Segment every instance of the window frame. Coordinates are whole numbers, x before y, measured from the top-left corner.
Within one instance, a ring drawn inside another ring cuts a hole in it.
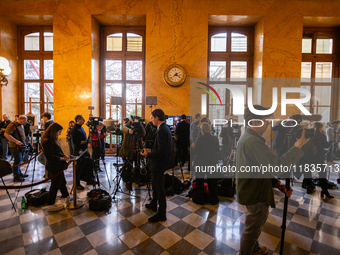
[[[310,28],[303,28],[303,34],[313,34],[312,39],[312,53],[302,53],[302,63],[307,62],[311,62],[311,78],[309,82],[301,81],[301,86],[310,86],[311,95],[311,99],[308,106],[310,110],[310,113],[315,114],[314,108],[316,107],[316,102],[314,102],[315,94],[315,86],[331,86],[331,100],[329,106],[323,105],[318,105],[318,107],[330,107],[330,121],[331,121],[337,118],[338,111],[337,106],[337,97],[339,94],[339,81],[335,78],[339,78],[339,59],[336,58],[339,52],[338,48],[339,40],[339,29],[335,28],[322,28],[318,27],[314,28],[310,27]],[[315,80],[316,64],[316,63],[320,62],[332,62],[332,67],[331,82],[318,82]],[[327,35],[332,37],[333,41],[332,50],[332,54],[316,54],[316,41],[318,33]]]
[[[210,74],[209,70],[211,61],[226,61],[226,80],[228,80],[228,84],[241,85],[246,85],[246,88],[253,86],[251,82],[247,79],[253,77],[253,67],[254,45],[254,27],[250,26],[246,27],[228,26],[209,26],[208,35],[208,52],[207,75],[210,79]],[[230,80],[231,61],[243,61],[247,62],[247,74],[246,81],[234,81]],[[231,33],[236,33],[243,34],[247,36],[247,52],[231,52]],[[212,36],[219,33],[227,33],[227,43],[226,52],[211,52],[211,40]],[[225,99],[226,97],[226,103],[224,104],[226,116],[231,115],[230,92],[229,90],[226,90]],[[207,116],[209,119],[209,106],[214,104],[209,104],[210,100],[208,98],[207,103]],[[213,82],[216,84],[226,82]],[[245,104],[247,101],[247,93],[246,98]]]
[[[122,82],[122,96],[124,99],[124,104],[121,108],[121,113],[125,115],[120,117],[124,118],[126,113],[126,105],[131,103],[126,103],[126,83],[135,84],[142,84],[142,118],[145,118],[145,43],[146,39],[145,32],[146,27],[133,27],[111,26],[105,26],[101,28],[101,49],[100,72],[100,85],[99,89],[100,93],[100,116],[106,116],[106,107],[108,103],[106,103],[106,83],[115,83]],[[126,74],[126,60],[140,60],[143,62],[142,67],[142,80],[128,80],[124,79]],[[106,60],[122,60],[122,80],[106,80]],[[122,44],[122,51],[107,51],[107,36],[116,33],[123,33]],[[142,51],[138,52],[134,51],[127,51],[127,33],[133,33],[142,36]],[[113,107],[110,111],[114,111]]]
[[[44,60],[53,60],[53,51],[44,51],[44,32],[49,32],[53,33],[53,26],[18,26],[18,61],[19,95],[19,111],[26,114],[25,111],[25,106],[27,102],[25,100],[25,83],[40,83],[40,115],[47,110],[44,94],[44,83],[54,83],[54,79],[44,79]],[[24,60],[40,60],[39,73],[39,79],[32,79],[26,80],[24,74]],[[25,36],[32,33],[39,33],[39,51],[25,51]],[[54,99],[53,102],[48,102],[54,104]]]

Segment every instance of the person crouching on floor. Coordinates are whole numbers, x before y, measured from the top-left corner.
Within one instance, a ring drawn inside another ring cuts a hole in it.
[[[63,128],[60,124],[54,123],[46,129],[42,137],[42,146],[45,156],[46,160],[46,164],[45,166],[48,172],[48,175],[51,176],[58,172],[66,166],[67,166],[66,160],[74,156],[68,156],[64,154],[62,150],[58,141],[58,137],[61,133]],[[60,190],[62,197],[66,199],[66,204],[68,203],[69,193],[66,186],[66,182],[64,172],[63,172],[51,180],[51,185],[48,198],[47,205],[49,205],[48,211],[58,211],[64,209],[64,205],[60,204],[55,204],[56,197],[57,195],[57,191]]]

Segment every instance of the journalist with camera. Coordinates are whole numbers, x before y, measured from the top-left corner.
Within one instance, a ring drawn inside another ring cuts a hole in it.
[[[123,180],[126,184],[127,188],[131,190],[132,188],[132,183],[134,179],[138,185],[141,181],[140,169],[139,165],[140,165],[139,151],[143,148],[143,138],[146,133],[142,121],[144,120],[137,116],[131,116],[131,120],[124,118],[124,124],[121,130],[123,134],[123,138],[122,147],[119,152],[119,156],[123,158],[124,162],[124,171],[122,171],[123,177],[122,175]],[[134,166],[134,178],[132,175],[133,164]]]
[[[157,132],[155,140],[152,149],[144,149],[140,154],[148,159],[149,159],[149,167],[153,175],[152,184],[153,193],[153,197],[152,201],[148,204],[146,204],[146,208],[153,210],[153,211],[158,212],[152,216],[147,220],[150,222],[157,222],[166,220],[166,195],[164,185],[164,172],[169,169],[173,167],[173,148],[172,135],[170,129],[165,122],[165,115],[162,109],[154,109],[151,114],[151,120],[154,125],[157,126]]]
[[[74,156],[78,156],[84,151],[88,148],[88,141],[85,130],[82,126],[85,122],[85,119],[83,115],[78,115],[74,118],[76,123],[71,131],[71,137],[74,147]],[[84,186],[80,185],[80,180],[83,180],[87,182],[87,185],[93,185],[93,161],[88,152],[87,152],[78,160],[77,165],[77,170],[76,168],[77,174],[76,181],[77,189],[84,190]]]
[[[337,128],[339,127],[340,121],[338,120],[334,120],[333,122],[332,120],[331,126],[327,128],[326,133],[327,137],[327,141],[330,143],[331,147],[327,155],[327,161],[332,161],[334,157],[335,158],[339,158],[338,145]]]
[[[0,141],[2,145],[2,155],[1,155],[4,160],[8,159],[7,158],[8,148],[8,143],[9,143],[8,139],[4,136],[6,128],[11,122],[8,115],[6,114],[3,115],[3,120],[0,124]]]
[[[236,169],[237,167],[236,177],[237,199],[240,204],[245,205],[247,209],[247,213],[245,221],[245,228],[242,235],[240,245],[240,254],[244,255],[257,254],[267,254],[268,248],[259,245],[258,240],[261,230],[267,219],[269,211],[269,206],[275,207],[273,188],[274,186],[289,197],[292,195],[292,188],[288,192],[284,185],[270,173],[264,174],[254,172],[244,173],[241,169],[259,167],[264,165],[277,166],[289,166],[299,160],[303,155],[301,148],[308,140],[304,137],[305,131],[302,132],[302,136],[295,142],[293,147],[285,154],[281,157],[275,156],[265,143],[265,139],[262,136],[266,130],[270,122],[266,120],[270,116],[259,116],[254,114],[246,107],[245,114],[245,120],[248,125],[244,134],[240,139],[238,143],[238,150],[236,158]],[[256,110],[266,110],[269,109],[259,105],[253,105]]]
[[[11,153],[14,158],[14,165],[18,165],[22,162],[26,147],[25,142],[25,133],[23,125],[27,121],[27,117],[24,115],[20,115],[16,120],[8,124],[7,128],[6,128],[4,136],[9,140],[9,149]],[[22,174],[20,170],[20,166],[15,166],[17,167],[13,167],[13,171],[14,177],[13,181],[16,182],[22,182],[24,181],[23,177],[24,178],[29,176],[25,174]]]

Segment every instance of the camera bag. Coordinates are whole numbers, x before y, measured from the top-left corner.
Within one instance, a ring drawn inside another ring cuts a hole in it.
[[[31,206],[39,206],[44,205],[46,204],[48,199],[49,191],[37,189],[35,189],[25,193],[26,201],[27,199],[27,204]]]
[[[109,193],[104,190],[100,189],[96,189],[98,190],[93,190],[87,193],[87,196],[91,198],[89,201],[89,209],[92,211],[109,211],[109,210],[111,207],[112,199]]]

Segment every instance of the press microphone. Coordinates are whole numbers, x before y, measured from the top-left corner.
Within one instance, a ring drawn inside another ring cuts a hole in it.
[[[323,117],[319,114],[316,114],[312,115],[293,115],[292,118],[293,119],[299,122],[300,121],[304,120],[309,121],[320,121],[322,118]]]

